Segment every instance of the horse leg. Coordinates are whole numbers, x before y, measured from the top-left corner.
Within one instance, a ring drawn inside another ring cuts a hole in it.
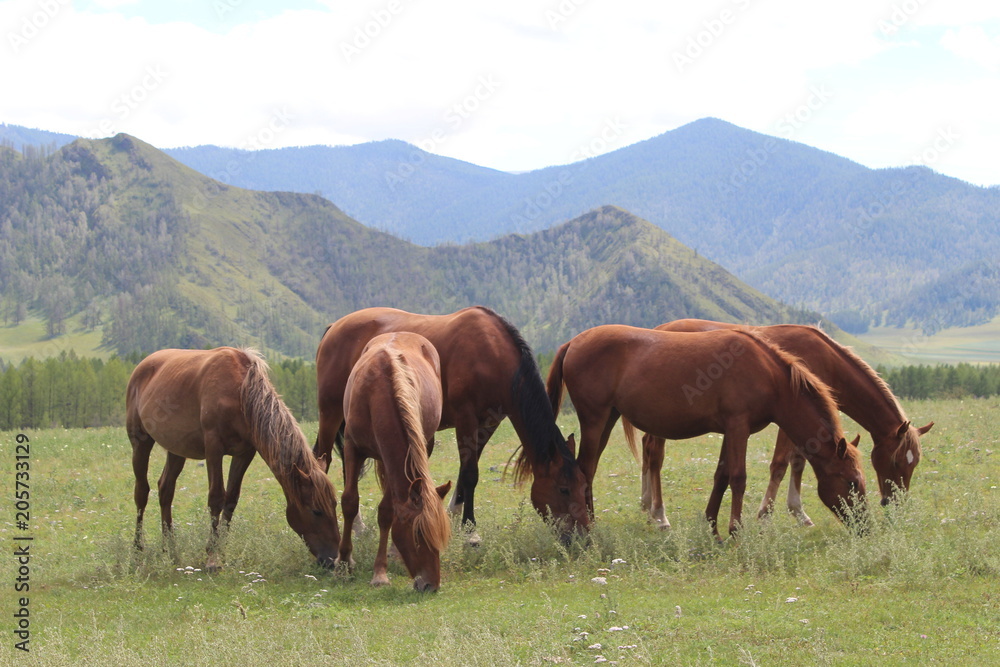
[[[481,421],[476,418],[463,415],[456,420],[456,431],[460,460],[460,468],[457,487],[450,508],[455,512],[460,506],[462,510],[462,525],[469,533],[468,543],[473,546],[480,544],[480,538],[475,529],[474,496],[479,477],[479,459],[486,444],[499,425],[499,420],[491,417]],[[457,503],[461,497],[461,504]]]
[[[209,542],[206,549],[208,556],[206,563],[206,571],[215,572],[221,569],[219,553],[219,530],[220,517],[226,502],[226,494],[222,470],[223,466],[223,453],[224,449],[218,435],[212,432],[205,432],[206,467],[208,478],[208,502],[211,519],[211,532]]]
[[[787,505],[788,509],[797,519],[800,525],[808,527],[814,525],[814,523],[804,510],[802,506],[801,489],[802,475],[806,465],[806,458],[794,450],[790,458],[791,468],[791,475],[787,500]]]
[[[788,436],[783,430],[779,430],[770,466],[770,479],[763,499],[758,511],[758,518],[762,519],[773,511],[774,504],[782,481],[787,470],[789,458],[794,450],[794,445]],[[790,498],[792,492],[790,488]]]
[[[256,450],[250,447],[249,452],[250,453],[232,457],[229,470],[228,479],[225,496],[225,503],[222,518],[226,525],[230,523],[241,494],[241,487],[244,476],[249,466],[256,454]]]
[[[352,556],[353,549],[352,532],[353,525],[359,510],[359,498],[358,481],[363,463],[363,459],[355,454],[349,441],[345,444],[344,459],[344,488],[341,499],[341,508],[344,519],[344,526],[335,567],[345,563],[349,572],[353,571],[356,564]]]
[[[143,431],[129,428],[129,436],[133,449],[132,464],[135,478],[134,493],[134,500],[137,510],[134,546],[137,550],[143,550],[143,519],[150,489],[147,476],[150,455],[154,442],[150,436]]]
[[[373,586],[384,586],[390,584],[387,572],[388,562],[388,543],[389,533],[394,515],[390,491],[386,490],[378,507],[379,544],[374,566],[373,578],[370,583]]]
[[[725,440],[720,450],[720,454],[713,480],[713,484],[706,510],[706,518],[712,529],[713,534],[716,539],[721,541],[718,531],[717,522],[722,501],[726,491],[729,486],[729,477],[727,463]]]
[[[610,407],[596,413],[579,410],[581,436],[577,458],[579,466],[587,481],[586,501],[592,517],[595,513],[593,493],[593,482],[596,476],[597,465],[610,437],[611,431],[621,415],[616,409]]]
[[[665,514],[662,497],[661,476],[664,454],[664,439],[646,433],[643,438],[643,465],[642,484],[643,490],[642,503],[643,509],[647,510],[653,521],[662,529],[670,529],[670,524]]]
[[[728,471],[729,485],[732,494],[731,503],[731,514],[729,530],[731,536],[735,536],[741,526],[742,520],[742,508],[746,487],[746,450],[749,431],[741,426],[734,429],[728,429],[724,437],[723,449],[725,450],[727,461],[726,466]]]
[[[158,495],[161,514],[161,526],[164,542],[164,548],[169,550],[172,557],[175,552],[172,525],[172,505],[177,479],[185,464],[186,458],[167,451],[166,461],[158,483]]]

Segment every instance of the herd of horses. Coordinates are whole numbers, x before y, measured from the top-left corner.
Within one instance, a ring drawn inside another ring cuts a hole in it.
[[[558,526],[564,541],[590,530],[594,515],[593,485],[599,459],[619,418],[634,455],[639,456],[635,430],[642,430],[642,505],[656,524],[667,529],[660,480],[665,442],[716,432],[724,437],[705,516],[718,537],[717,518],[726,489],[731,490],[730,534],[741,526],[748,436],[775,422],[779,428],[767,491],[757,515],[769,513],[789,464],[793,468],[787,507],[804,524],[812,524],[801,505],[801,475],[807,461],[816,474],[819,499],[842,520],[853,522],[866,511],[866,489],[858,443],[845,438],[837,412],[841,409],[871,434],[871,459],[884,505],[908,486],[920,456],[920,439],[934,424],[914,428],[889,388],[865,362],[817,328],[798,325],[751,327],[701,320],[679,320],[651,329],[606,324],[583,331],[558,349],[545,383],[528,344],[510,322],[488,308],[475,306],[447,315],[420,315],[389,308],[368,308],[345,316],[327,328],[317,350],[319,430],[313,449],[267,377],[267,363],[252,349],[160,350],[141,360],[129,380],[126,399],[127,431],[131,443],[137,513],[135,547],[143,548],[143,517],[150,490],[147,477],[151,447],[158,442],[168,454],[157,486],[164,540],[171,543],[173,490],[186,459],[206,460],[211,525],[206,568],[220,568],[219,524],[231,521],[245,472],[258,451],[285,492],[287,524],[301,536],[320,566],[354,568],[352,535],[358,524],[358,479],[371,459],[383,494],[377,513],[379,540],[372,585],[386,585],[389,535],[418,591],[435,591],[440,585],[440,555],[450,538],[451,524],[443,503],[452,483],[435,486],[428,468],[436,431],[455,428],[460,465],[450,506],[476,541],[474,502],[482,451],[503,419],[509,419],[521,444],[512,457],[515,482],[531,481],[530,500],[540,515]],[[565,390],[580,417],[580,442],[564,437],[555,422]],[[344,529],[340,531],[335,490],[328,474],[334,447],[342,460]],[[223,479],[223,456],[232,457],[227,483]]]

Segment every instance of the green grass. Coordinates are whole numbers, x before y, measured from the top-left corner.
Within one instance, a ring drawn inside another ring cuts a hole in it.
[[[260,460],[252,464],[227,542],[225,570],[212,576],[202,571],[207,526],[205,469],[192,460],[180,477],[175,503],[177,559],[162,553],[155,491],[147,513],[147,549],[138,555],[131,548],[134,514],[129,448],[122,429],[31,431],[31,654],[15,651],[9,630],[0,649],[0,665],[247,664],[593,664],[600,657],[623,664],[987,664],[1000,655],[1000,445],[1000,400],[912,402],[905,407],[917,423],[935,420],[909,498],[901,505],[877,511],[871,534],[859,538],[845,530],[819,502],[811,473],[805,479],[804,501],[817,527],[803,530],[785,512],[762,524],[751,518],[766,482],[773,429],[752,438],[749,455],[748,526],[739,540],[716,545],[701,517],[721,440],[711,436],[667,445],[663,490],[673,528],[665,533],[652,527],[638,511],[639,473],[617,428],[599,469],[595,492],[598,520],[589,543],[563,548],[527,503],[527,490],[513,488],[501,471],[516,442],[506,422],[484,451],[477,502],[482,547],[467,547],[458,532],[443,557],[443,586],[436,595],[417,595],[400,563],[390,563],[391,587],[369,588],[377,537],[369,532],[356,539],[354,576],[319,570],[285,522],[281,490]],[[456,478],[454,433],[441,433],[432,463],[435,482]],[[379,494],[370,476],[361,485],[362,513],[371,527]],[[10,502],[0,523],[0,537],[9,553],[16,532]],[[13,433],[0,434],[0,462],[14,471]],[[14,594],[3,594],[0,611],[9,626],[15,607]],[[15,569],[8,559],[3,586],[10,592]],[[156,452],[149,479],[157,478],[164,455]],[[12,474],[5,474],[4,495],[13,496]],[[561,425],[567,434],[576,427],[573,417],[564,417]]]
[[[899,356],[904,364],[969,363],[1000,363],[1000,316],[985,324],[971,327],[954,327],[943,330],[931,336],[926,336],[916,329],[910,328],[880,327],[871,329],[868,333],[858,336],[861,340]]]
[[[58,356],[63,352],[75,351],[78,356],[106,358],[111,357],[111,351],[101,346],[102,333],[100,329],[85,331],[79,323],[79,316],[68,318],[66,328],[68,333],[52,338],[47,335],[45,321],[33,313],[17,326],[0,326],[0,358],[5,362],[19,363],[24,359],[30,357],[41,359]]]

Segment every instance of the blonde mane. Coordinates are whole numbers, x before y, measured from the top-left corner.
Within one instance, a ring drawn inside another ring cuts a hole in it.
[[[410,482],[419,481],[422,500],[422,511],[414,520],[413,530],[421,534],[429,546],[439,551],[444,550],[450,538],[451,524],[443,504],[434,487],[430,473],[426,442],[423,432],[421,409],[421,398],[414,373],[401,354],[389,349],[388,354],[390,362],[393,388],[408,443],[405,467],[406,480]],[[383,472],[379,465],[380,477]]]
[[[302,506],[304,502],[310,500],[331,516],[335,516],[333,488],[329,479],[317,462],[298,423],[275,389],[268,376],[269,367],[259,352],[252,348],[240,348],[240,352],[247,358],[248,365],[241,389],[241,401],[243,414],[249,426],[251,441],[284,489],[289,500]],[[313,493],[328,487],[330,493]],[[307,491],[312,495],[311,499],[304,497]],[[306,480],[311,488],[307,489]]]

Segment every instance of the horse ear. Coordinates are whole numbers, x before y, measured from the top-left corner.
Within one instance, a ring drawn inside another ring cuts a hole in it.
[[[926,425],[917,429],[919,434],[921,436],[927,433],[934,425],[933,421]]]
[[[566,439],[566,443],[569,450],[572,455],[576,458],[576,449],[575,434],[570,434]]]
[[[855,438],[855,439],[851,441],[851,445],[856,448],[858,447],[861,439],[861,435],[859,433]]]
[[[437,487],[436,491],[440,498],[443,500],[450,490],[453,483],[449,480],[448,482]]]
[[[906,433],[911,426],[911,422],[907,420],[901,424],[901,426],[897,429],[896,438],[902,438]]]
[[[302,470],[297,466],[295,466],[295,469],[302,478],[303,480],[307,481],[311,480],[311,479],[310,475],[306,472]]]
[[[845,438],[841,437],[837,443],[836,454],[838,458],[843,459],[847,458],[848,448],[848,444]]]
[[[423,505],[423,497],[421,491],[421,486],[424,482],[423,478],[418,478],[411,483],[409,490],[409,502],[412,503],[417,512],[422,511]]]

